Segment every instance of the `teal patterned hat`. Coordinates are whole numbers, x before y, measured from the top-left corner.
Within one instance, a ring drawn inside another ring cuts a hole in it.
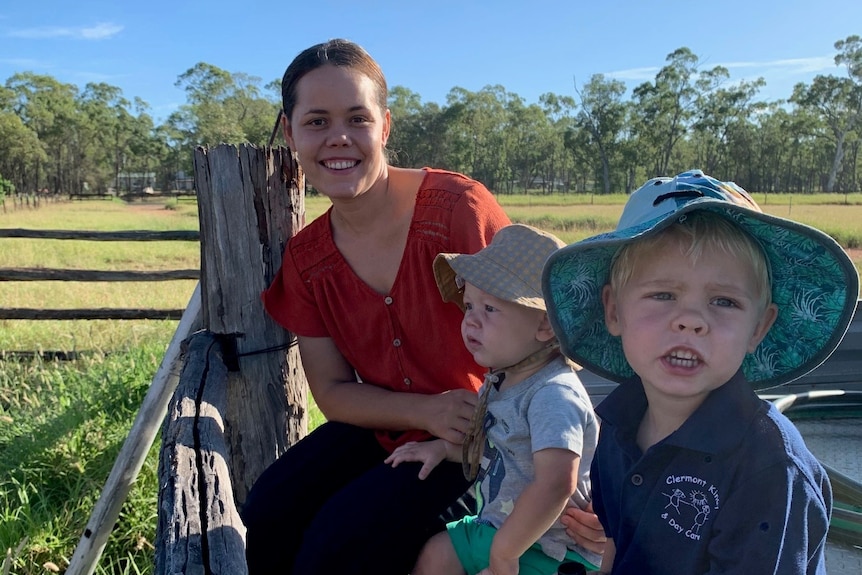
[[[622,382],[635,375],[624,355],[620,338],[609,335],[605,325],[601,293],[609,278],[611,263],[619,248],[631,241],[654,235],[692,211],[705,210],[719,214],[738,225],[758,241],[767,258],[770,269],[773,302],[778,306],[778,316],[773,326],[754,352],[746,356],[742,367],[747,380],[758,390],[785,384],[806,374],[825,361],[838,345],[849,327],[859,293],[859,277],[853,263],[841,247],[827,234],[803,224],[763,213],[748,193],[732,182],[721,182],[698,171],[688,171],[671,178],[657,178],[650,180],[630,196],[616,230],[589,238],[558,250],[547,261],[543,270],[542,287],[550,320],[565,355],[589,370],[612,381]]]

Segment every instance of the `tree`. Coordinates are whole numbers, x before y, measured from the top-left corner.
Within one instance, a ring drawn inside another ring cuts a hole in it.
[[[859,124],[862,117],[862,37],[854,35],[835,43],[835,48],[840,51],[835,57],[836,66],[845,65],[849,76],[845,78],[817,74],[810,85],[799,83],[794,88],[791,101],[804,108],[815,110],[823,115],[830,130],[831,140],[835,150],[824,191],[831,192],[835,190],[837,179],[843,163],[846,140]]]
[[[64,190],[68,171],[67,161],[70,156],[70,147],[78,141],[78,119],[76,113],[76,98],[78,91],[75,85],[61,83],[52,77],[27,72],[14,75],[7,80],[6,87],[12,92],[14,100],[12,106],[14,111],[26,126],[35,132],[46,155],[46,162],[37,164],[33,174],[28,174],[26,184],[29,188],[36,189],[43,187],[43,178],[47,178],[51,189],[58,192]]]
[[[709,173],[721,173],[730,177],[738,167],[729,164],[730,150],[740,146],[742,142],[731,142],[734,134],[741,135],[747,132],[742,127],[750,124],[753,114],[764,108],[765,104],[755,100],[757,94],[766,82],[761,78],[751,81],[742,81],[727,87],[722,85],[730,76],[726,68],[718,66],[711,70],[702,72],[697,81],[699,92],[696,102],[692,131],[697,143],[697,159],[695,164]]]
[[[640,131],[639,136],[641,140],[649,144],[649,149],[653,152],[652,165],[646,167],[651,176],[667,175],[673,149],[686,132],[697,96],[693,78],[697,72],[699,60],[688,48],[683,47],[676,50],[666,57],[667,64],[657,74],[654,83],[644,83],[636,87],[633,92],[636,102],[636,109],[640,116],[638,124]]]
[[[546,93],[539,96],[539,101],[544,113],[549,119],[551,132],[548,153],[545,159],[550,179],[554,181],[563,180],[565,190],[570,190],[576,177],[573,164],[565,145],[565,135],[568,130],[572,129],[575,124],[575,112],[577,105],[573,97],[567,96],[561,96],[551,93]]]
[[[38,135],[31,129],[24,124],[20,117],[10,111],[0,110],[0,174],[4,174],[16,190],[36,190],[35,176],[40,165],[44,165],[47,159],[46,152],[39,142]]]
[[[402,86],[395,86],[389,93],[388,104],[392,119],[392,129],[387,147],[390,151],[390,160],[394,165],[405,167],[444,166],[447,153],[448,140],[445,136],[446,128],[440,108],[436,103],[422,103],[420,95]]]
[[[471,92],[459,87],[452,88],[447,96],[446,124],[447,128],[446,138],[451,138],[448,161],[461,165],[449,168],[465,172],[484,183],[491,189],[495,189],[508,178],[508,173],[503,168],[509,160],[505,157],[504,128],[507,120],[506,103],[508,99],[518,96],[506,92],[502,86],[485,86],[480,92]]]
[[[587,130],[598,156],[603,184],[603,193],[608,194],[611,190],[611,163],[617,150],[618,141],[624,126],[626,107],[622,100],[626,90],[624,83],[618,80],[607,80],[601,73],[592,76],[589,82],[579,91],[575,88],[580,100],[581,110],[577,117],[580,125]]]
[[[5,197],[10,194],[14,193],[15,187],[13,183],[7,180],[0,173],[0,204],[5,203]]]
[[[173,121],[174,125],[183,125],[187,127],[188,145],[212,145],[222,143],[241,143],[248,142],[259,145],[267,145],[280,104],[261,96],[260,78],[241,73],[232,74],[215,66],[201,62],[179,76],[175,84],[186,91],[188,103],[180,107]]]

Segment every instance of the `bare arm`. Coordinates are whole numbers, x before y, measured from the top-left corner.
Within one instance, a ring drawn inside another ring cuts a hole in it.
[[[303,364],[311,392],[318,406],[327,418],[367,428],[397,430],[423,429],[435,436],[457,444],[461,443],[466,432],[477,400],[476,394],[468,390],[457,389],[439,394],[429,395],[397,392],[381,388],[371,384],[358,384],[352,368],[330,338],[299,337],[298,342]]]
[[[533,454],[535,477],[516,500],[514,508],[495,535],[491,547],[489,571],[495,575],[501,575],[518,572],[518,558],[550,528],[563,510],[567,502],[577,487],[579,456],[568,450],[556,448],[539,450]]]
[[[611,573],[615,555],[615,546],[612,538],[608,538],[606,542],[605,549],[602,560],[599,574],[603,575]]]

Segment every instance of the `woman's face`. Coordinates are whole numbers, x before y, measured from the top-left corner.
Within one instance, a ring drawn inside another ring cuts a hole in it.
[[[325,65],[308,73],[299,80],[296,90],[296,104],[290,118],[285,118],[284,129],[289,146],[297,153],[299,162],[309,182],[320,192],[333,200],[354,198],[367,191],[386,174],[386,162],[384,150],[390,131],[390,112],[379,107],[377,88],[370,78],[350,68]]]

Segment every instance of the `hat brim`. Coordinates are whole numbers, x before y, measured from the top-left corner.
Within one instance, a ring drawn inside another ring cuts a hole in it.
[[[456,273],[449,262],[460,254],[450,253],[440,253],[435,258],[433,262],[433,272],[438,289],[444,302],[455,302],[462,310],[464,309],[462,292],[457,286],[455,281]]]
[[[577,363],[603,377],[616,382],[626,381],[635,375],[625,358],[620,338],[609,334],[605,324],[601,293],[608,280],[612,258],[624,244],[656,234],[686,214],[698,210],[714,212],[734,222],[756,239],[764,250],[771,270],[772,299],[778,308],[778,318],[756,350],[745,358],[742,368],[747,379],[758,390],[782,385],[805,375],[825,361],[838,345],[849,327],[859,294],[858,273],[844,250],[830,236],[812,227],[712,198],[704,198],[690,202],[676,211],[638,225],[602,234],[562,248],[549,258],[543,270],[542,285],[551,324],[561,343],[562,351]]]
[[[466,281],[483,291],[503,300],[534,309],[545,311],[545,302],[543,297],[537,293],[538,285],[531,287],[522,282],[518,283],[511,279],[511,273],[498,262],[480,252],[473,254],[439,253],[433,261],[433,271],[443,302],[454,302],[464,311],[463,292],[457,285],[455,275],[459,275]],[[509,276],[511,281],[500,284],[499,277]],[[537,292],[535,296],[528,295],[530,291]]]

